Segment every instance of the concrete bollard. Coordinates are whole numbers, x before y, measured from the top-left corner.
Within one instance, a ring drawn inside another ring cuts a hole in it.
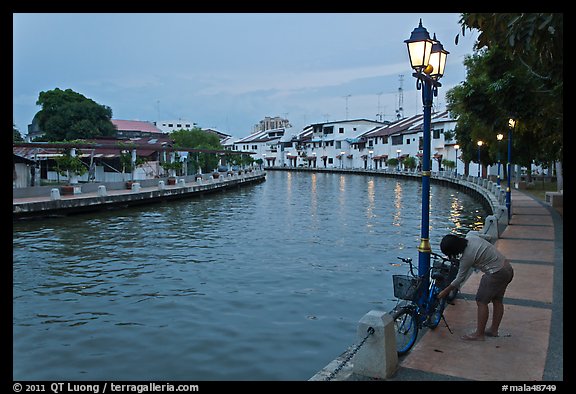
[[[97,194],[99,197],[103,197],[107,196],[107,192],[106,187],[105,185],[99,185],[98,188]]]
[[[507,225],[509,224],[508,219],[508,210],[506,206],[504,205],[499,205],[496,212],[495,213],[497,217],[498,223],[503,225]]]
[[[185,181],[185,179],[184,178],[180,178],[179,180],[178,178],[178,184],[180,187],[184,187],[186,186]]]
[[[394,323],[392,316],[382,311],[373,310],[369,312],[360,320],[357,331],[357,337],[361,340],[365,338],[370,327],[374,329],[374,333],[368,337],[363,346],[359,349],[354,358],[353,365],[353,372],[360,375],[375,378],[385,379],[391,376],[396,372],[398,361]]]
[[[141,188],[140,183],[139,183],[135,182],[137,183],[132,183],[131,188],[132,192],[139,192]]]
[[[491,243],[493,243],[497,240],[499,236],[498,225],[498,221],[496,216],[494,215],[490,215],[485,218],[484,228],[483,226],[483,232],[487,238]]]
[[[166,186],[164,181],[162,180],[161,179],[158,183],[158,189],[161,190],[165,190]]]
[[[203,179],[200,175],[199,177],[196,177],[196,181],[198,184],[202,184]]]
[[[50,196],[51,200],[59,200],[61,199],[60,192],[58,188],[53,188],[52,187]]]

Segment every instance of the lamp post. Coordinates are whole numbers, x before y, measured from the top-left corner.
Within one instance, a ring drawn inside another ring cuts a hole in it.
[[[400,171],[401,168],[400,163],[400,157],[401,149],[397,149],[397,171]]]
[[[478,148],[478,178],[482,177],[481,176],[481,164],[480,149],[483,144],[483,141],[479,141],[477,142]]]
[[[500,143],[504,136],[502,133],[498,133],[500,134],[497,134],[497,138],[498,142],[497,147],[497,186],[500,186],[501,182],[501,175],[500,168],[501,164],[500,155]]]
[[[407,45],[411,66],[414,71],[413,75],[416,79],[417,90],[422,90],[423,112],[423,149],[422,178],[422,202],[421,239],[418,248],[419,255],[418,274],[425,282],[423,288],[428,289],[428,274],[430,267],[430,257],[431,249],[429,239],[429,229],[430,181],[431,173],[430,162],[431,140],[430,131],[433,96],[437,96],[438,90],[441,85],[438,81],[444,74],[447,56],[449,52],[445,50],[440,42],[436,40],[436,36],[431,40],[427,30],[423,26],[420,18],[419,25],[413,30],[409,39],[404,41]],[[426,297],[427,293],[421,296]]]
[[[343,170],[344,166],[344,161],[343,163],[345,152],[343,151],[340,152],[341,163],[341,167]]]
[[[508,152],[507,175],[507,180],[506,201],[506,205],[508,212],[508,219],[510,222],[512,216],[511,211],[511,162],[512,140],[512,133],[516,123],[515,119],[510,118],[509,121],[508,145]]]
[[[454,144],[455,154],[455,177],[457,177],[457,169],[458,163],[457,165],[458,159],[458,152],[459,146],[457,143],[455,146]]]
[[[373,150],[369,150],[369,169],[372,170],[372,164],[373,158],[372,160],[373,154]]]

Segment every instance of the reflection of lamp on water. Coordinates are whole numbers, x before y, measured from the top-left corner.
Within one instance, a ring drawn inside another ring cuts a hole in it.
[[[418,274],[424,281],[423,287],[424,291],[422,297],[427,297],[428,281],[428,275],[430,267],[430,257],[431,249],[429,239],[430,193],[430,179],[431,175],[430,160],[431,140],[430,131],[433,96],[437,96],[438,90],[441,85],[438,81],[444,73],[448,53],[436,38],[430,39],[428,31],[422,25],[421,19],[419,25],[413,30],[409,39],[404,41],[407,45],[411,66],[415,72],[411,75],[417,79],[416,84],[417,90],[422,90],[423,112],[423,124],[422,128],[423,136],[422,188],[422,206],[421,239],[418,249],[419,255]]]

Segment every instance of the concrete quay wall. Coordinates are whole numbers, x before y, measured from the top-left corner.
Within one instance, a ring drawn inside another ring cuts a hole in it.
[[[13,219],[19,219],[35,217],[58,216],[100,210],[121,208],[130,206],[154,203],[177,199],[181,199],[243,186],[244,185],[264,181],[267,174],[263,171],[253,171],[253,172],[223,176],[216,179],[208,178],[194,179],[194,177],[177,177],[176,185],[165,185],[166,180],[148,180],[141,183],[137,180],[130,190],[126,188],[126,182],[116,182],[112,184],[82,184],[77,186],[79,193],[60,196],[60,189],[52,187],[39,187],[31,188],[28,195],[21,190],[13,196]],[[39,189],[43,192],[38,194]]]

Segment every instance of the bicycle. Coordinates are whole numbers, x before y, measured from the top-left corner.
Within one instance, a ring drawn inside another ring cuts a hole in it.
[[[395,325],[397,351],[398,355],[406,354],[414,346],[420,330],[424,327],[435,329],[443,318],[448,330],[452,333],[444,317],[444,311],[447,302],[451,302],[457,296],[457,291],[452,292],[449,296],[441,299],[437,298],[438,293],[452,281],[458,270],[458,261],[449,259],[435,253],[430,253],[433,260],[429,271],[422,276],[414,274],[412,258],[397,257],[410,266],[410,275],[393,275],[394,297],[408,302],[400,304],[392,311]],[[428,275],[429,282],[427,296],[423,298],[423,278]]]

